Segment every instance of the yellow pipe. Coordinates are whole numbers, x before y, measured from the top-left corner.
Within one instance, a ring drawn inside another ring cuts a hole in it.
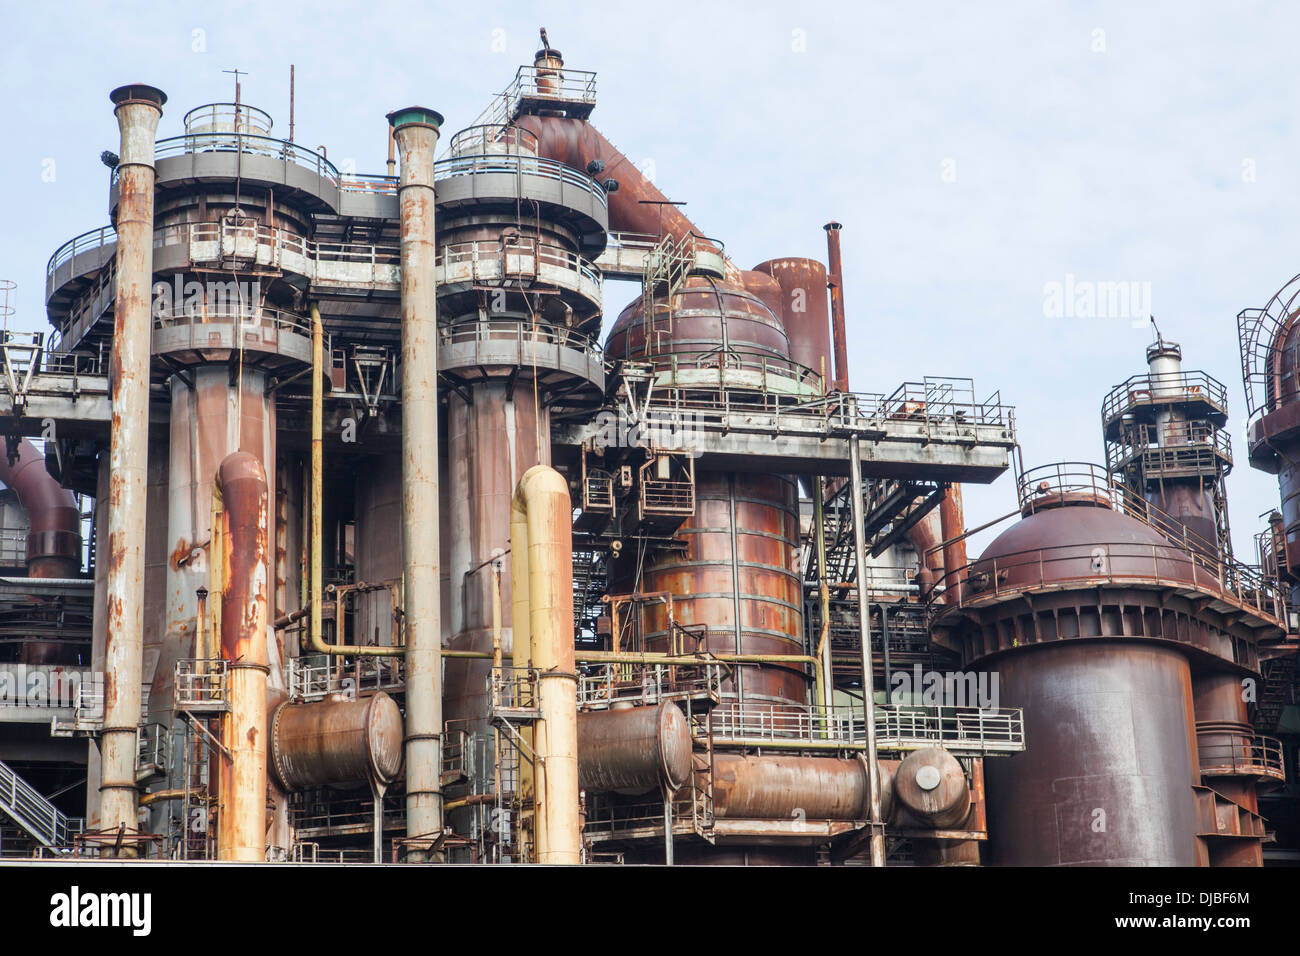
[[[312,324],[312,387],[310,471],[311,475],[311,499],[309,504],[311,533],[309,620],[309,645],[314,652],[330,655],[344,655],[378,657],[399,657],[405,655],[405,646],[360,647],[342,644],[326,644],[322,634],[322,596],[323,592],[322,551],[323,532],[322,523],[323,481],[323,378],[324,374],[323,325],[317,303],[310,305]]]
[[[530,467],[519,482],[511,508],[511,545],[515,614],[514,621],[515,661],[519,660],[524,636],[528,640],[532,665],[538,672],[538,706],[541,716],[534,725],[536,754],[534,832],[538,862],[545,864],[578,864],[582,853],[577,760],[577,680],[573,638],[571,501],[566,480],[548,465]]]

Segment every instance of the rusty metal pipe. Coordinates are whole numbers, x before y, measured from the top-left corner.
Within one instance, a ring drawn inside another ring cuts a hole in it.
[[[26,544],[26,560],[28,576],[38,578],[74,578],[81,567],[81,550],[82,544],[80,515],[73,494],[62,487],[46,470],[45,457],[28,439],[22,439],[18,446],[17,458],[11,465],[7,455],[0,454],[0,480],[16,494],[29,519],[29,531]]]
[[[403,613],[405,621],[406,708],[406,789],[408,838],[427,839],[438,836],[443,828],[441,773],[443,720],[441,639],[438,402],[434,155],[443,116],[423,107],[409,107],[387,115],[400,156],[399,202],[401,275]],[[412,850],[412,860],[421,861],[428,857],[424,850]]]
[[[256,456],[242,451],[227,456],[219,467],[213,497],[221,501],[224,530],[221,539],[222,553],[216,558],[221,567],[221,649],[229,670],[229,709],[221,718],[224,752],[220,764],[218,831],[218,859],[245,862],[264,861],[266,848],[267,750],[268,607],[271,576],[268,543],[269,527],[268,486],[264,468]]]
[[[577,747],[576,672],[573,637],[572,508],[567,482],[555,469],[538,464],[527,471],[517,486],[511,513],[511,544],[514,601],[517,611],[513,623],[516,648],[526,641],[533,666],[539,672],[538,699],[541,718],[534,724],[534,749],[536,753],[534,834],[538,861],[544,864],[579,864],[581,844]]]
[[[832,332],[834,348],[835,388],[841,391],[848,391],[848,364],[840,238],[841,223],[831,222],[823,226],[827,233],[828,255],[828,283],[830,291]]]
[[[119,199],[115,222],[117,232],[115,322],[110,377],[111,422],[109,463],[107,612],[105,658],[105,706],[101,745],[101,827],[106,830],[138,830],[135,767],[141,703],[149,391],[151,350],[151,302],[155,171],[153,166],[156,130],[166,98],[162,91],[146,85],[128,85],[111,93],[120,130]],[[119,852],[106,847],[105,854],[131,858],[139,854],[135,845],[126,843]]]
[[[943,542],[943,564],[945,571],[944,581],[946,586],[945,602],[960,605],[964,595],[964,582],[961,576],[968,563],[961,486],[955,483],[948,486],[939,506],[941,531]]]
[[[866,735],[866,756],[869,779],[870,814],[868,819],[872,830],[870,845],[872,867],[883,867],[885,863],[883,824],[881,813],[881,795],[874,718],[874,675],[869,618],[869,607],[863,509],[863,487],[859,436],[855,433],[850,438],[850,458],[852,509],[853,520],[863,677],[864,722]],[[838,266],[838,255],[834,261]]]

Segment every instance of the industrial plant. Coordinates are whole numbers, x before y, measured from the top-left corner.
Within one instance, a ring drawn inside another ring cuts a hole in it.
[[[1252,554],[1235,553],[1229,524],[1230,418],[1226,385],[1194,367],[1201,356],[1157,331],[1123,383],[1095,382],[1101,420],[1071,462],[1023,462],[1010,398],[988,383],[905,371],[898,381],[851,381],[847,337],[866,323],[867,293],[840,264],[855,224],[809,222],[827,256],[738,263],[599,131],[597,75],[573,67],[542,33],[541,48],[475,119],[451,122],[422,105],[392,111],[387,170],[351,174],[245,99],[174,107],[161,89],[138,82],[61,107],[73,115],[112,107],[119,127],[104,224],[92,210],[58,209],[72,237],[48,258],[43,332],[4,331],[0,383],[0,622],[0,860],[292,863],[895,866],[1262,866],[1300,863],[1296,649],[1300,604],[1300,280],[1238,317],[1251,466],[1279,475],[1279,510],[1258,520]],[[961,489],[1006,475],[1016,494],[998,513],[967,521]],[[606,302],[606,279],[640,284],[631,302]],[[993,541],[977,555],[967,541],[990,528]]]

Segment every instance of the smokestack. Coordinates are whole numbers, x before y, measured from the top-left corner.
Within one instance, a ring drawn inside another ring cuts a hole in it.
[[[402,501],[406,690],[406,789],[408,838],[433,840],[444,826],[441,787],[442,682],[439,559],[439,515],[435,231],[434,154],[443,117],[438,112],[411,106],[388,115],[400,156],[399,202],[401,259],[402,387]],[[424,850],[412,849],[411,860],[421,862],[431,858]]]
[[[235,452],[223,459],[213,492],[220,499],[225,523],[221,554],[213,556],[221,570],[221,655],[228,661],[230,709],[222,718],[222,738],[227,752],[221,756],[218,825],[218,860],[259,863],[265,860],[266,836],[267,758],[268,603],[270,583],[268,551],[268,492],[265,472],[257,457],[247,452]]]
[[[831,222],[823,226],[827,233],[828,251],[828,285],[830,289],[835,371],[834,378],[834,387],[841,391],[848,391],[848,381],[847,352],[840,239],[839,235],[842,225],[837,222]]]
[[[117,234],[115,322],[110,382],[112,415],[109,482],[107,606],[104,724],[101,737],[101,823],[104,830],[124,829],[128,834],[138,831],[136,778],[137,727],[141,716],[142,648],[146,514],[146,483],[151,335],[151,297],[155,172],[153,164],[156,130],[167,95],[154,87],[138,84],[120,87],[110,94],[120,129],[119,199],[115,224]],[[131,842],[122,844],[121,857],[136,857],[139,849]],[[106,856],[118,852],[106,846]]]

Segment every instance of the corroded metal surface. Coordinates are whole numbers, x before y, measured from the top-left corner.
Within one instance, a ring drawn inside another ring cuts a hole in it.
[[[439,523],[437,321],[434,269],[436,258],[434,177],[433,164],[441,115],[419,107],[389,114],[401,160],[399,194],[401,249],[402,385],[402,503],[406,685],[407,835],[412,838],[432,838],[443,829],[441,782],[442,691]]]
[[[371,697],[355,700],[329,699],[305,703],[286,702],[276,709],[272,720],[271,735],[272,767],[279,783],[287,790],[370,781],[385,785],[393,783],[401,769],[403,754],[403,720],[397,705],[387,694],[380,692]]]
[[[717,817],[772,819],[788,820],[802,816],[805,820],[862,820],[868,812],[868,777],[865,764],[860,760],[776,755],[721,754],[714,755],[714,809]]]
[[[691,738],[685,717],[677,704],[666,702],[657,705],[579,713],[577,727],[578,736],[579,788],[592,791],[612,791],[625,794],[645,793],[663,785],[674,792],[687,781],[691,765]]]
[[[146,501],[145,489],[148,454],[148,424],[154,183],[154,138],[166,96],[152,87],[139,85],[119,88],[112,95],[121,134],[118,173],[115,328],[110,374],[112,409],[107,536],[102,551],[108,558],[105,699],[101,775],[101,825],[106,829],[138,829],[135,773],[136,737],[141,707]],[[135,856],[135,847],[126,846],[122,855]]]
[[[814,259],[792,257],[768,260],[755,266],[754,271],[770,275],[780,287],[780,306],[773,311],[782,318],[789,341],[791,359],[802,366],[812,369],[829,381],[835,370],[831,341],[827,296],[828,278],[826,266]]]
[[[1024,866],[1188,866],[1196,864],[1196,811],[1192,787],[1197,775],[1190,672],[1185,657],[1176,650],[1143,644],[1091,641],[1036,648],[1002,658],[998,666],[1002,706],[1023,707],[1029,749],[1024,753],[986,762],[991,863]]]
[[[848,364],[840,238],[841,223],[832,222],[823,227],[827,233],[828,253],[828,281],[830,296],[832,331],[835,361],[833,383],[840,390],[847,390],[849,386]]]
[[[971,794],[966,775],[961,765],[953,755],[945,750],[931,747],[911,752],[897,767],[892,780],[893,796],[897,804],[928,825],[937,828],[954,827],[967,818],[971,808]]]
[[[234,452],[221,462],[218,478],[224,518],[220,640],[222,657],[229,662],[229,708],[222,718],[222,739],[227,752],[221,756],[218,819],[218,858],[254,863],[265,859],[267,782],[267,653],[268,609],[271,585],[268,488],[262,463],[249,452]]]

